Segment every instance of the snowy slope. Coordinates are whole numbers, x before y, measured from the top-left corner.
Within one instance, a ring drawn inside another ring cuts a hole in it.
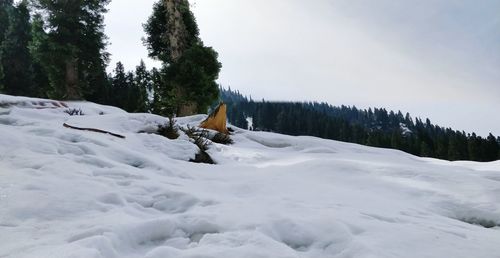
[[[104,258],[228,257],[273,257],[450,257],[479,258],[500,257],[500,163],[449,162],[415,157],[398,151],[372,148],[309,137],[295,137],[237,129],[232,137],[235,143],[229,146],[212,144],[209,151],[217,165],[187,163],[198,151],[185,135],[176,140],[169,140],[158,135],[138,132],[150,132],[167,119],[149,114],[129,114],[116,108],[83,102],[65,103],[70,108],[80,108],[85,116],[69,116],[63,103],[0,95],[0,257],[59,257]],[[109,135],[63,128],[63,122],[74,126],[99,128],[127,136],[124,140]],[[205,116],[196,116],[179,119],[179,124],[197,125]],[[479,223],[493,228],[481,227]]]

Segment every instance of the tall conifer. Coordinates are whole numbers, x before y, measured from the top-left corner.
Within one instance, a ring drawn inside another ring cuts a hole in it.
[[[46,37],[36,37],[37,42],[33,45],[43,47],[34,50],[48,75],[52,89],[49,97],[71,99],[81,99],[86,96],[92,96],[100,87],[104,87],[106,82],[105,68],[108,60],[108,55],[105,51],[106,43],[106,37],[104,33],[104,14],[107,10],[106,7],[110,0],[33,0],[34,5],[45,21]]]

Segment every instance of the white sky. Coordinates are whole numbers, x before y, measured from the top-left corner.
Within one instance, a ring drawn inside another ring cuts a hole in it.
[[[492,132],[500,136],[500,17],[497,12],[500,8],[500,0],[473,1],[437,0],[414,1],[406,0],[317,0],[311,1],[287,0],[198,0],[191,3],[205,44],[212,46],[218,51],[223,67],[219,81],[224,86],[230,86],[256,99],[277,100],[308,100],[325,101],[335,105],[355,105],[362,108],[378,107],[409,112],[414,116],[429,117],[432,122],[459,130],[475,131],[482,135]],[[110,37],[112,58],[111,69],[116,61],[122,61],[128,69],[133,69],[143,57],[149,66],[154,65],[154,61],[146,59],[147,53],[140,40],[143,35],[142,25],[150,14],[153,0],[113,0],[109,7],[110,11],[106,18],[106,32]]]

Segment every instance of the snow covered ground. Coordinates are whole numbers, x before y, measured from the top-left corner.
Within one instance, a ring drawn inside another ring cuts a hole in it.
[[[129,114],[116,108],[81,102],[65,103],[71,108],[81,109],[85,116],[69,116],[63,103],[0,95],[0,257],[162,258],[175,257],[251,258],[268,257],[416,257],[492,258],[500,255],[500,163],[449,162],[415,157],[398,151],[373,148],[310,137],[295,137],[237,129],[232,137],[235,143],[228,146],[213,143],[208,151],[218,165],[187,163],[199,150],[185,135],[174,141],[148,132],[167,122],[165,118],[147,114]],[[124,140],[110,135],[64,128],[63,122],[74,126],[98,128],[127,136]],[[178,120],[181,125],[197,125],[205,116],[194,116]]]

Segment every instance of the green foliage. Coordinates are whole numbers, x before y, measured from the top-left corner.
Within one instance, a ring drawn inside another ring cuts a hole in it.
[[[421,156],[424,157],[431,157],[432,155],[431,149],[430,148],[427,144],[426,142],[421,142],[420,153]]]
[[[180,90],[184,91],[178,97],[177,102],[183,104],[192,101],[197,103],[198,108],[197,112],[206,112],[209,105],[219,97],[218,85],[214,82],[218,77],[219,72],[221,68],[221,64],[217,60],[218,54],[210,47],[205,47],[201,45],[195,45],[187,50],[178,62],[174,63],[166,69],[166,76],[167,84],[171,85],[170,89],[174,89],[176,85],[182,85]]]
[[[2,54],[1,63],[3,74],[2,84],[5,85],[3,89],[5,93],[12,95],[34,96],[35,89],[33,89],[34,85],[34,75],[32,59],[28,47],[28,45],[31,40],[31,31],[30,16],[26,2],[23,1],[14,8],[11,9],[9,13],[9,24],[5,32],[3,41],[0,46]]]
[[[66,0],[62,1],[44,0],[32,0],[35,10],[40,14],[37,19],[42,20],[33,28],[37,30],[32,49],[38,61],[47,73],[52,89],[48,96],[55,98],[75,98],[86,97],[90,100],[96,100],[103,92],[102,88],[106,83],[106,77],[105,68],[108,61],[108,55],[105,51],[106,44],[106,37],[104,33],[104,18],[103,14],[107,11],[106,6],[110,0]],[[76,92],[70,91],[70,87],[76,87]],[[72,85],[75,79],[76,86]]]
[[[147,48],[150,57],[160,60],[166,64],[169,64],[173,62],[170,57],[171,53],[171,48],[169,40],[167,40],[170,32],[169,29],[171,27],[166,18],[168,14],[163,0],[160,0],[153,5],[153,12],[146,24],[143,25],[146,36],[143,41]],[[188,40],[187,38],[187,49],[199,41],[199,30],[193,14],[190,10],[188,5],[184,5],[179,9],[181,10],[182,20],[186,27]]]
[[[0,48],[0,93],[2,93],[5,87],[3,82],[4,76],[3,66],[1,65],[2,61],[2,52]]]
[[[0,92],[2,91],[4,87],[3,80],[4,76],[3,67],[1,63],[3,59],[3,51],[1,47],[5,38],[5,33],[7,30],[9,26],[9,13],[13,7],[12,5],[12,1],[10,0],[9,1],[5,0],[6,1],[0,1]]]
[[[5,33],[7,30],[9,26],[9,14],[12,10],[14,8],[13,5],[13,1],[11,0],[4,0],[0,1],[0,44],[2,43],[5,37]]]
[[[162,1],[157,1],[153,6],[153,13],[149,18],[146,24],[142,24],[146,33],[147,37],[142,39],[147,48],[150,56],[152,58],[166,62],[170,62],[170,49],[168,41],[164,39],[166,38],[165,32],[168,31],[168,26],[165,20],[167,13],[164,5]]]
[[[31,18],[25,0],[15,6],[12,0],[2,0],[0,4],[0,90],[9,94],[65,99],[83,98],[90,101],[118,106],[130,112],[151,112],[171,116],[185,103],[192,101],[197,103],[200,111],[204,112],[209,103],[217,97],[218,89],[214,82],[220,70],[220,65],[217,61],[217,53],[210,48],[204,46],[198,37],[199,33],[194,16],[190,10],[187,1],[178,6],[185,26],[184,55],[175,63],[170,63],[169,56],[168,27],[163,1],[156,2],[152,16],[144,27],[148,33],[148,38],[144,40],[150,51],[150,55],[164,62],[163,68],[148,71],[142,60],[133,73],[125,71],[122,64],[118,64],[114,74],[108,76],[105,71],[110,56],[105,50],[107,38],[104,33],[104,15],[109,0],[30,0]]]
[[[217,79],[221,66],[217,59],[218,55],[211,47],[205,47],[199,37],[199,31],[194,16],[190,10],[186,0],[179,8],[186,31],[182,35],[183,38],[177,40],[187,43],[183,47],[181,57],[177,60],[172,60],[171,53],[172,50],[169,39],[172,34],[170,24],[168,24],[168,14],[163,1],[161,0],[153,5],[153,12],[144,27],[147,36],[143,40],[149,52],[149,56],[162,61],[163,65],[162,69],[156,71],[154,82],[154,102],[151,109],[156,113],[169,116],[178,113],[181,107],[194,103],[198,112],[206,112],[208,107],[218,96],[218,87],[215,81]]]
[[[217,132],[217,133],[210,138],[210,139],[212,142],[221,144],[228,145],[233,144],[234,142],[228,134]]]
[[[204,152],[208,150],[208,148],[211,143],[209,139],[209,134],[208,130],[195,128],[196,127],[187,126],[187,128],[178,128],[182,131],[191,139],[194,144],[198,146],[200,150]]]
[[[109,99],[108,104],[121,108],[129,112],[147,112],[148,99],[147,98],[147,88],[151,83],[149,78],[149,74],[143,62],[136,68],[135,74],[131,72],[126,72],[122,63],[118,62],[114,71],[114,76],[110,78]]]
[[[49,51],[50,45],[49,46],[48,36],[44,29],[45,23],[40,14],[35,14],[32,19],[31,29],[32,35],[32,40],[29,45],[29,49],[31,54],[33,58],[35,74],[35,81],[38,85],[38,95],[42,97],[51,97],[58,98],[57,94],[51,86],[51,82],[54,82],[55,78],[53,78],[54,72],[55,74],[57,70],[50,72],[46,69],[55,69],[55,67],[44,67],[44,64],[48,63],[46,59],[49,58],[53,58],[53,56],[48,54],[51,52]],[[52,74],[52,80],[49,78]]]
[[[171,85],[167,83],[165,76],[167,69],[164,65],[161,69],[154,68],[151,70],[152,92],[151,111],[152,113],[172,118],[176,112],[178,104],[174,91]]]
[[[163,136],[169,139],[177,139],[179,136],[179,131],[174,119],[169,119],[169,122],[163,125],[159,125],[158,128],[158,134]]]
[[[145,64],[143,60],[141,60],[140,65],[136,67],[134,79],[134,83],[133,92],[129,95],[131,95],[131,101],[135,102],[135,106],[136,112],[146,112],[151,110],[151,102],[149,99],[150,94],[152,91],[153,86],[150,72],[147,69]]]
[[[120,62],[118,62],[114,71],[114,75],[111,79],[111,85],[110,92],[111,90],[110,99],[110,104],[114,106],[119,107],[126,110],[128,100],[129,84],[125,70],[124,65]]]
[[[45,23],[41,16],[42,15],[35,15],[32,27],[33,40],[30,46],[30,50],[35,60],[40,66],[47,76],[50,87],[47,87],[45,93],[47,97],[55,99],[62,99],[65,94],[64,79],[64,61],[65,56],[61,55],[56,46],[49,38],[49,36],[44,29]]]

